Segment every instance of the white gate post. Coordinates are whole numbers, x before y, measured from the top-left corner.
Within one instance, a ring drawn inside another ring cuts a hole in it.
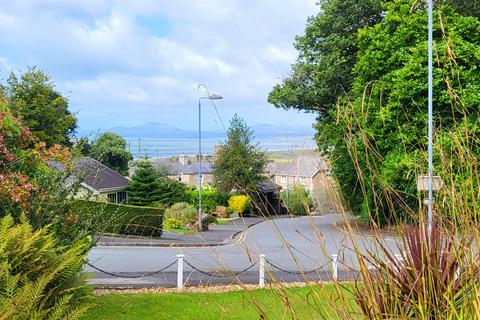
[[[338,265],[337,261],[338,257],[338,254],[332,254],[332,277],[333,281],[337,281],[338,277]]]
[[[184,285],[183,282],[184,261],[185,254],[177,254],[177,289],[181,291],[182,290]]]
[[[265,254],[260,254],[259,257],[259,288],[264,288],[265,284]]]

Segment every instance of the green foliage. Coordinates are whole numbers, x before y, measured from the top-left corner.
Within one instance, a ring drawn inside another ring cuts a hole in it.
[[[161,177],[158,181],[158,190],[159,196],[158,201],[166,206],[170,206],[174,204],[174,203],[188,201],[188,196],[186,193],[187,188],[186,188],[185,184],[167,177]]]
[[[79,220],[75,209],[75,201],[72,197],[80,190],[80,181],[72,181],[69,171],[61,172],[51,168],[44,164],[38,166],[35,170],[30,173],[31,181],[35,183],[36,187],[31,194],[29,211],[24,212],[30,223],[35,228],[39,228],[48,225],[59,241],[64,245],[70,244],[89,236],[93,236],[96,231],[98,226],[95,221],[83,220]],[[15,212],[15,216],[19,218],[20,212],[12,210],[9,212]]]
[[[297,46],[300,52],[299,62],[294,67],[294,72],[309,75],[295,83],[285,81],[282,90],[275,88],[272,92],[270,101],[279,107],[319,111],[316,139],[320,147],[332,160],[333,171],[342,191],[353,212],[381,224],[409,220],[418,207],[418,195],[416,191],[416,176],[426,173],[427,93],[427,15],[423,3],[417,1],[415,7],[410,0],[385,1],[380,11],[376,1],[361,1],[332,16],[333,11],[325,10],[309,23],[304,37],[297,39]],[[480,74],[477,69],[480,64],[480,23],[478,19],[460,15],[453,9],[438,2],[435,5],[434,110],[435,136],[435,169],[441,175],[456,177],[450,188],[463,190],[458,181],[467,181],[468,171],[462,170],[463,156],[478,157],[480,151],[477,133],[480,99]],[[332,57],[343,63],[349,60],[346,74],[339,70],[331,72],[342,77],[330,83],[343,88],[345,92],[335,92],[323,82],[335,79],[324,74],[337,66],[331,61]],[[465,8],[475,8],[474,2],[453,1],[446,1],[465,14]],[[321,7],[340,8],[350,1],[331,1],[324,2]],[[356,39],[344,43],[351,46],[351,50],[337,50],[336,41],[342,44],[351,35]],[[478,183],[474,181],[473,190],[478,190]],[[339,28],[337,32],[331,32],[331,26]],[[445,165],[446,170],[440,169],[440,162]],[[329,94],[327,100],[322,96],[325,92]],[[459,154],[460,149],[467,153]],[[319,105],[310,101],[317,100]],[[324,22],[331,21],[332,26]]]
[[[78,200],[72,204],[72,209],[75,213],[75,219],[77,223],[89,225],[94,225],[97,232],[138,235],[156,237],[160,237],[162,233],[162,227],[164,214],[165,210],[161,208],[149,207],[140,207],[136,206],[102,202],[81,200]]]
[[[138,206],[147,206],[159,201],[161,198],[159,176],[150,161],[138,161],[136,164],[135,171],[129,183],[128,190],[128,200],[130,204]]]
[[[71,152],[74,157],[86,157],[91,155],[91,150],[92,146],[87,137],[81,137],[75,145],[71,147]]]
[[[217,155],[214,165],[214,176],[215,184],[221,191],[229,192],[234,189],[245,191],[254,189],[255,184],[263,180],[263,172],[268,159],[266,153],[259,148],[258,144],[254,142],[254,137],[253,132],[249,129],[244,120],[236,114],[230,122],[230,127],[227,133],[227,140],[221,146],[220,150]]]
[[[164,229],[169,230],[176,230],[183,229],[185,224],[181,221],[175,218],[169,217],[171,218],[166,218],[164,222]]]
[[[353,183],[345,188],[352,190],[356,185],[362,184],[365,201],[358,210],[366,216],[372,216],[379,224],[408,219],[408,211],[417,209],[416,176],[426,172],[427,92],[427,58],[426,35],[427,16],[422,8],[410,13],[411,2],[398,0],[388,5],[386,14],[381,24],[361,30],[359,34],[359,59],[355,69],[354,96],[355,100],[341,104],[338,110],[337,136],[348,136],[347,147],[357,165],[348,172]],[[480,22],[474,18],[461,16],[448,7],[437,5],[436,16],[442,18],[442,26],[437,18],[435,24],[435,40],[436,52],[434,76],[434,116],[437,137],[458,132],[457,128],[478,122],[480,99],[480,75],[477,70],[480,60],[480,38],[476,35],[480,34]],[[477,154],[480,149],[473,132],[472,144],[467,147]],[[436,149],[436,163],[438,161],[441,150]],[[445,154],[453,162],[458,161],[451,155]],[[333,151],[333,158],[338,153]]]
[[[292,67],[292,74],[284,80],[282,84],[275,86],[269,95],[268,101],[277,107],[288,109],[293,108],[308,111],[314,111],[320,115],[319,120],[330,119],[330,111],[334,108],[339,96],[350,91],[354,78],[352,70],[357,60],[357,30],[365,26],[373,25],[380,21],[382,11],[381,0],[321,0],[319,13],[308,20],[305,34],[296,38],[295,47],[299,53],[297,61]]]
[[[128,172],[128,162],[134,158],[131,153],[127,151],[127,142],[119,135],[113,132],[105,132],[94,139],[91,144],[90,149],[90,156],[110,168],[125,176]],[[83,147],[83,152],[88,151],[88,148]]]
[[[475,0],[437,0],[439,4],[440,3],[441,3],[452,6],[456,11],[465,16],[470,16],[475,17],[480,20],[480,2],[479,2]]]
[[[223,206],[227,205],[227,202],[230,195],[226,192],[222,191],[215,187],[211,186],[204,186],[202,189],[202,211],[208,213],[214,211],[217,206]],[[186,193],[189,203],[194,206],[198,209],[198,199],[199,195],[198,193],[198,189],[193,187],[186,190]]]
[[[414,227],[403,228],[398,252],[401,252],[401,262],[392,253],[391,249],[385,246],[381,246],[379,252],[370,251],[364,259],[369,264],[377,266],[376,272],[368,270],[365,263],[361,263],[360,280],[355,289],[355,297],[364,314],[366,319],[475,319],[478,314],[477,294],[480,283],[478,276],[479,268],[472,254],[472,242],[469,236],[456,231],[452,224],[449,229],[445,230],[434,227],[431,231],[431,236],[428,236],[427,225],[422,228]]]
[[[228,201],[228,205],[230,210],[232,210],[232,212],[237,212],[240,214],[245,213],[243,212],[251,207],[251,200],[249,196],[245,195],[232,195]]]
[[[287,207],[290,214],[297,215],[310,215],[310,209],[313,205],[313,202],[308,192],[302,185],[296,184],[290,190],[286,190],[281,193],[281,198]]]
[[[49,75],[42,71],[32,68],[18,77],[13,73],[9,76],[5,90],[9,106],[14,114],[21,117],[24,125],[28,127],[35,137],[45,142],[50,146],[55,144],[70,145],[69,139],[76,129],[76,118],[68,109],[68,99],[56,90],[54,82]]]
[[[89,306],[87,298],[90,291],[86,285],[82,270],[90,244],[91,238],[77,243],[68,248],[58,245],[53,235],[48,228],[41,228],[35,231],[26,221],[15,225],[11,216],[6,216],[0,220],[0,319],[74,319],[86,311]]]
[[[173,219],[182,223],[182,226],[195,222],[196,218],[196,208],[191,205],[187,203],[181,202],[183,203],[175,203],[169,208],[165,209],[165,219]]]

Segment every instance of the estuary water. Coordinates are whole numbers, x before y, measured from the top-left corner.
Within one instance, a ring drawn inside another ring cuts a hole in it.
[[[128,147],[134,158],[145,157],[164,157],[177,156],[182,154],[191,155],[198,154],[198,139],[192,138],[127,138]],[[315,143],[312,137],[290,137],[286,138],[280,137],[269,137],[267,138],[257,138],[256,140],[261,148],[269,152],[277,152],[301,149],[315,149]],[[202,154],[213,154],[215,145],[218,145],[226,139],[212,138],[204,138],[202,141]]]

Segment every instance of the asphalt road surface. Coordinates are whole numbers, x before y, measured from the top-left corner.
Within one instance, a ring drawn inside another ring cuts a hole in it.
[[[265,254],[270,264],[267,264],[267,278],[275,278],[286,281],[331,279],[331,254],[338,254],[339,278],[350,279],[355,277],[358,264],[353,248],[357,247],[363,252],[368,249],[374,251],[376,247],[370,236],[361,234],[349,235],[333,224],[342,217],[338,215],[324,215],[322,216],[289,218],[268,220],[253,226],[242,233],[230,244],[224,246],[187,248],[165,247],[94,247],[89,254],[90,263],[96,267],[122,277],[109,275],[97,271],[91,283],[100,286],[121,286],[130,287],[171,286],[175,284],[177,265],[173,265],[159,273],[154,273],[175,261],[180,253],[185,255],[185,280],[187,284],[228,283],[239,281],[246,283],[255,283],[258,279],[258,254]],[[383,243],[396,252],[396,239],[384,238]],[[88,265],[85,270],[90,273],[96,271]],[[237,273],[249,267],[245,273]]]

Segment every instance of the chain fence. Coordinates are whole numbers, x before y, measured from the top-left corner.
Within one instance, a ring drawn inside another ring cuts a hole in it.
[[[136,275],[112,272],[105,270],[87,262],[86,264],[94,270],[113,277],[135,279],[151,276],[166,272],[167,269],[177,264],[177,269],[174,271],[169,271],[173,273],[176,272],[179,279],[182,279],[185,272],[183,265],[184,264],[188,266],[194,271],[212,278],[220,278],[237,277],[249,271],[257,265],[259,266],[259,277],[264,278],[263,274],[266,270],[267,265],[271,267],[273,271],[277,270],[284,273],[294,275],[305,275],[323,272],[330,271],[329,265],[331,265],[332,277],[335,281],[337,278],[338,266],[340,265],[347,271],[359,272],[361,270],[348,266],[342,261],[337,260],[337,255],[332,255],[333,259],[329,259],[322,265],[316,268],[309,270],[291,270],[279,264],[268,259],[264,255],[260,255],[259,260],[254,261],[249,265],[241,270],[237,271],[219,270],[203,270],[190,262],[184,258],[184,255],[178,255],[176,260],[156,271],[144,272]],[[183,287],[183,279],[181,284],[177,283]]]
[[[125,278],[130,278],[132,279],[141,278],[161,273],[177,263],[177,260],[176,260],[159,270],[148,272],[143,273],[139,275],[128,275],[110,272],[102,269],[91,264],[87,262],[86,264],[95,270],[100,272],[114,277]]]
[[[331,262],[331,260],[327,262],[323,265],[317,268],[311,270],[303,271],[302,270],[296,271],[292,271],[285,269],[287,268],[282,267],[275,263],[274,263],[268,259],[265,259],[266,263],[275,269],[289,274],[300,275],[315,273],[317,273],[324,270]]]
[[[233,277],[238,276],[248,271],[252,268],[257,264],[257,260],[244,269],[237,272],[228,272],[222,273],[218,271],[214,273],[202,270],[193,265],[186,260],[184,262],[194,270],[202,274],[212,277],[222,278],[229,277]]]

